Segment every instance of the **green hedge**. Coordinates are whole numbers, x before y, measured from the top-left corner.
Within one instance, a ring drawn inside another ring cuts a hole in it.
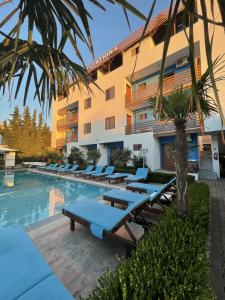
[[[149,172],[147,180],[147,182],[162,183],[166,183],[171,180],[171,179],[175,177],[175,174],[173,173],[156,172],[155,172]],[[191,175],[188,175],[188,183],[194,182],[195,181],[195,177]]]
[[[168,208],[166,213],[159,224],[151,229],[140,243],[129,259],[121,261],[118,267],[114,273],[109,271],[102,276],[99,281],[99,287],[95,289],[88,299],[93,300],[101,299],[102,300],[154,299],[175,299],[179,300],[186,299],[214,299],[213,292],[209,286],[208,269],[208,262],[206,254],[205,244],[208,232],[208,209],[209,191],[207,185],[200,183],[194,183],[189,186],[188,194],[190,217],[183,219],[176,216],[175,205]]]

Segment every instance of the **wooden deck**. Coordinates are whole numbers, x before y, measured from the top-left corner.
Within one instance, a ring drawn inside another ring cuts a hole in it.
[[[210,188],[211,200],[211,211],[210,220],[211,224],[210,233],[210,264],[212,283],[214,289],[218,300],[222,299],[221,300],[225,299],[225,179],[222,180],[206,181]]]
[[[64,216],[61,215],[51,218],[46,222],[42,222],[34,229],[28,228],[28,233],[40,251],[55,273],[65,286],[77,299],[81,296],[87,297],[97,284],[98,279],[103,272],[108,268],[112,270],[118,265],[118,257],[125,256],[125,252],[124,245],[115,242],[115,240],[101,240],[91,235],[88,229],[77,224],[76,225],[76,232],[70,232],[69,225],[69,220]],[[132,228],[137,236],[141,235],[143,231],[141,227],[135,224],[132,224]],[[126,232],[120,229],[119,234],[125,236]]]

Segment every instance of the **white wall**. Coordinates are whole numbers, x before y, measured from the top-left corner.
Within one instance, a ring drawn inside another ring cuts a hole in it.
[[[130,135],[126,135],[124,138],[124,147],[126,147],[130,149],[134,154],[135,155],[139,156],[140,152],[141,151],[133,151],[133,145],[136,144],[142,144],[142,148],[144,148],[148,149],[148,153],[146,155],[146,163],[151,170],[161,169],[160,168],[160,147],[159,140],[154,137],[152,132],[148,132],[146,133],[142,133]]]
[[[218,138],[218,134],[212,134],[212,156],[213,170],[217,175],[218,178],[220,178],[220,173],[219,156],[219,149]],[[214,158],[215,153],[217,155],[217,159]]]

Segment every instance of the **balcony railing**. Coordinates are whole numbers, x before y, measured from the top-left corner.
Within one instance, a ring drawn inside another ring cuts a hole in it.
[[[175,127],[172,121],[167,121],[167,122],[156,120],[152,120],[154,121],[143,122],[138,124],[134,124],[125,126],[125,134],[128,135],[142,133],[148,132],[152,132],[156,136],[160,136],[173,135],[175,132]],[[192,117],[187,120],[186,127],[186,132],[196,132],[200,131],[200,123],[198,117],[194,114]]]
[[[158,82],[154,82],[156,83],[149,84],[144,88],[135,90],[132,92],[127,93],[125,96],[125,106],[130,109],[135,109],[139,107],[144,107],[148,106],[148,101],[149,101],[151,97],[155,97],[157,95],[158,87]],[[185,70],[168,77],[163,80],[163,95],[167,95],[172,92],[175,88],[176,86],[180,86],[181,84],[185,87],[191,86],[192,80],[191,73],[191,69],[189,68]],[[199,64],[196,68],[196,78],[199,79],[201,75],[201,65]]]
[[[57,121],[57,129],[62,129],[69,128],[75,125],[78,121],[78,113],[74,113],[72,114],[68,114],[63,118]]]

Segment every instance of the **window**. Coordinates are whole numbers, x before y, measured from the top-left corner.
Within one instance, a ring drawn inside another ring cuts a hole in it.
[[[142,144],[133,144],[133,151],[140,151],[142,147]]]
[[[148,119],[147,118],[147,113],[141,113],[143,114],[139,114],[138,118],[140,122],[141,121]]]
[[[112,99],[115,98],[115,87],[114,86],[105,90],[105,100],[107,101]]]
[[[107,130],[114,129],[115,127],[115,116],[111,116],[113,117],[109,117],[105,118],[105,130]]]
[[[144,90],[146,87],[146,82],[144,82],[140,84],[139,83],[138,88],[140,90]]]
[[[84,102],[84,109],[92,108],[91,107],[91,98],[87,98],[89,99],[85,99]]]
[[[89,122],[90,123],[85,123],[84,126],[84,134],[92,133],[91,132],[91,123]]]
[[[137,47],[131,50],[131,56],[134,56],[138,54],[140,50],[139,47]]]

